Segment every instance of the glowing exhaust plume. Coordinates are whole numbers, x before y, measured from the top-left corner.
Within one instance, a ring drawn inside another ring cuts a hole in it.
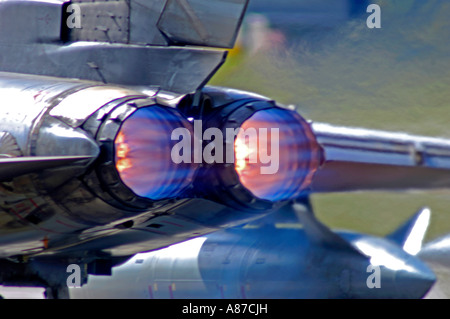
[[[125,120],[115,140],[115,153],[116,167],[123,182],[137,195],[155,200],[179,196],[182,192],[191,182],[195,172],[195,164],[187,163],[175,164],[171,158],[171,150],[175,142],[171,140],[171,134],[174,129],[184,127],[192,131],[190,123],[174,110],[157,106],[153,106],[138,110]]]
[[[274,108],[257,112],[243,123],[235,141],[235,169],[243,186],[259,198],[274,201],[296,198],[310,183],[311,179],[319,164],[319,147],[306,122],[296,112]]]

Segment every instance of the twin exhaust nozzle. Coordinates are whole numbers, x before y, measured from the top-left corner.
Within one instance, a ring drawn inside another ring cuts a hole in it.
[[[236,199],[242,198],[251,205],[252,201],[273,202],[287,200],[295,198],[310,185],[313,174],[319,166],[320,148],[308,123],[297,113],[280,107],[269,101],[254,100],[243,103],[239,101],[215,109],[206,117],[199,119],[188,118],[176,109],[157,105],[142,108],[137,110],[124,120],[114,142],[116,167],[123,182],[138,195],[154,200],[186,196],[186,190],[190,189],[190,194],[195,193],[197,187],[203,195],[215,188],[212,192],[227,192]]]

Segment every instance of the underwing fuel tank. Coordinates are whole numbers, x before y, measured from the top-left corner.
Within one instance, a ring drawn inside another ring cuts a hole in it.
[[[435,275],[426,265],[411,253],[411,243],[421,244],[429,216],[428,208],[422,209],[387,239],[346,231],[333,232],[318,221],[302,207],[297,204],[293,208],[301,217],[302,228],[299,223],[286,223],[257,225],[229,229],[168,247],[157,251],[138,254],[125,263],[113,269],[112,277],[91,276],[85,286],[70,289],[71,298],[99,298],[192,299],[196,298],[223,299],[360,298],[422,298],[435,282]]]

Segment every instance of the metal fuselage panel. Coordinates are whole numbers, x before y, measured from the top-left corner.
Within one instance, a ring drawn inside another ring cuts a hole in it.
[[[49,108],[55,97],[69,90],[79,89],[86,86],[84,83],[65,80],[55,80],[39,78],[34,76],[30,76],[11,73],[0,72],[0,90],[2,98],[1,102],[0,111],[1,131],[9,131],[15,138],[24,155],[30,155],[29,143],[30,135],[34,127],[42,116],[47,108]]]
[[[2,98],[0,109],[0,131],[8,133],[14,140],[23,156],[82,155],[97,156],[99,151],[94,139],[81,130],[70,127],[65,123],[49,115],[49,111],[71,94],[96,84],[74,80],[26,75],[0,72],[0,94]],[[3,181],[0,188],[0,234],[0,253],[2,257],[39,251],[48,245],[47,240],[51,237],[56,239],[62,235],[73,232],[87,227],[86,223],[79,219],[75,218],[54,198],[51,189],[47,189],[40,184],[49,178],[35,174],[27,174]],[[85,167],[75,165],[67,167],[65,171],[58,168],[59,173],[67,172],[67,179],[61,177],[57,184],[67,184],[75,171],[81,172]],[[3,155],[8,156],[8,146],[1,145]],[[69,139],[74,143],[66,143]]]

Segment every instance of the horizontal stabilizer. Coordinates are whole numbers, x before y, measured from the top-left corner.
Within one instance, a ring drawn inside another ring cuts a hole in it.
[[[93,158],[89,156],[39,156],[37,157],[22,157],[4,158],[0,158],[0,181],[4,181],[10,179],[14,177],[47,169],[65,166],[79,161],[90,160]]]

